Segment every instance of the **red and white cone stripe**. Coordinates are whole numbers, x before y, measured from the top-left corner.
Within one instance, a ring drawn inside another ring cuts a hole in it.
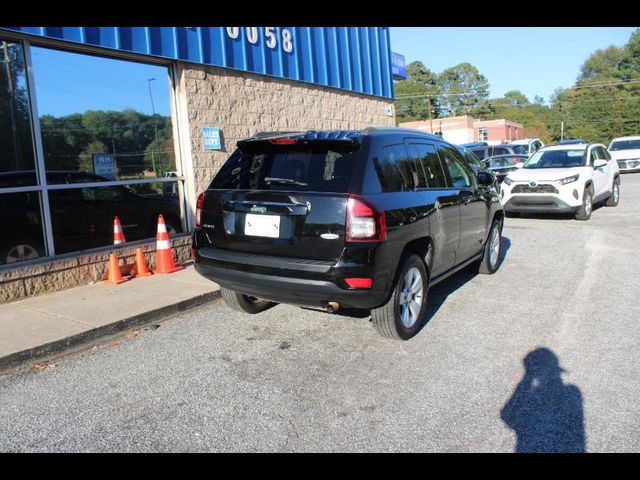
[[[169,238],[165,223],[162,215],[159,215],[157,229],[157,241],[156,250],[166,250],[171,248],[170,241],[169,243]]]
[[[118,217],[116,216],[114,219],[114,239],[113,244],[116,245],[126,243],[126,242],[122,229],[120,222]]]

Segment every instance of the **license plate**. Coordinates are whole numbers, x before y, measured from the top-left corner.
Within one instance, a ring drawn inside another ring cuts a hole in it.
[[[280,216],[276,215],[266,215],[246,214],[245,223],[245,235],[266,237],[273,238],[278,238],[280,231]]]

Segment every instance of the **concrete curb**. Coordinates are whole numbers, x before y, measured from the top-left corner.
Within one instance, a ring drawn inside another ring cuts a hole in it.
[[[0,373],[10,369],[22,366],[26,362],[38,359],[65,351],[123,331],[133,327],[142,326],[186,311],[206,304],[220,297],[220,289],[202,294],[195,297],[116,321],[72,336],[8,355],[0,359]]]

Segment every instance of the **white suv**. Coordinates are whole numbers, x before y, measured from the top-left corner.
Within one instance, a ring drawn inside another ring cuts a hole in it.
[[[640,172],[640,136],[630,136],[628,137],[624,137],[614,138],[609,145],[609,152],[613,159],[617,161],[619,168],[622,173],[629,172]]]
[[[533,212],[545,212],[574,213],[577,220],[586,220],[590,218],[593,204],[606,199],[606,206],[613,207],[618,204],[620,193],[620,181],[618,164],[614,162],[603,144],[579,144],[545,147],[535,152],[519,170],[509,173],[501,185],[501,196],[505,212],[510,213]]]

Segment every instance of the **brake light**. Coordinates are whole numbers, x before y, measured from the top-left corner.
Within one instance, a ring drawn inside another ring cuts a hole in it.
[[[278,145],[289,145],[297,143],[297,139],[284,138],[280,138],[278,139],[273,139],[269,141],[272,143]]]
[[[370,289],[372,285],[372,278],[345,278],[344,280],[348,287],[352,289]]]
[[[202,228],[202,209],[204,201],[204,193],[202,193],[198,196],[196,204],[196,225],[194,225],[198,228]]]
[[[378,241],[382,241],[386,240],[386,220],[384,212],[377,211],[366,203],[363,199],[355,196],[350,196],[347,203],[346,222],[346,242]]]

